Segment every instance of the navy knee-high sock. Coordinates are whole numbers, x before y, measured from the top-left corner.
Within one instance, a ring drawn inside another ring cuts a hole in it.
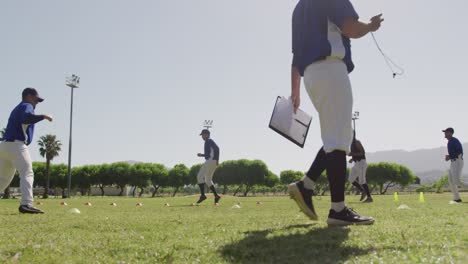
[[[331,194],[331,199],[333,203],[344,202],[344,198],[346,175],[346,154],[344,151],[336,150],[332,152],[327,154],[326,155],[326,164],[327,176],[329,181]]]
[[[326,157],[327,155],[322,147],[318,152],[315,159],[306,175],[310,179],[315,182],[322,174],[325,170],[327,165],[326,161]]]
[[[204,184],[199,184],[199,185],[201,196],[205,196],[205,184],[203,183]]]

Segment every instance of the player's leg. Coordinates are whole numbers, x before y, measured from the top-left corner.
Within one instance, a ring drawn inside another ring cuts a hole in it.
[[[6,188],[11,182],[13,178],[15,173],[15,169],[11,161],[11,155],[9,152],[6,144],[10,143],[0,142],[0,192],[6,189]]]
[[[306,174],[301,181],[296,182],[292,183],[288,186],[288,192],[291,198],[295,200],[299,207],[310,219],[315,220],[318,218],[317,214],[314,207],[312,199],[313,194],[313,190],[315,183],[321,175],[325,170],[326,166],[325,161],[326,154],[322,147],[317,154],[315,159],[310,168]]]
[[[21,204],[18,210],[22,213],[30,213],[34,214],[41,213],[45,213],[41,210],[33,207],[33,188],[34,176],[32,163],[28,147],[22,142],[15,141],[11,146],[12,154],[14,159],[13,163],[19,173],[20,178],[21,200]]]
[[[459,202],[457,201],[461,201],[460,194],[459,196],[458,188],[455,177],[456,177],[456,167],[454,163],[455,162],[451,162],[450,169],[448,175],[448,179],[449,187],[451,191],[453,196],[453,200]]]
[[[197,177],[197,181],[200,191],[200,197],[198,201],[197,202],[198,204],[206,200],[205,189],[205,176],[207,168],[207,162],[205,162],[201,167],[198,173]]]
[[[0,158],[0,192],[2,192],[8,187],[12,180],[14,176],[16,170],[12,163],[9,160]]]
[[[213,180],[213,176],[216,169],[217,168],[216,161],[212,160],[211,159],[208,163],[209,167],[208,165],[207,173],[205,175],[205,182],[208,187],[212,192],[214,195],[215,200],[215,204],[218,203],[221,198],[218,194],[215,187],[212,178]]]
[[[360,202],[361,201],[365,198],[365,193],[361,185],[357,182],[360,172],[360,167],[358,164],[358,162],[355,162],[353,167],[351,169],[350,174],[348,178],[348,181],[351,182],[354,187],[360,192],[361,196]]]
[[[461,157],[454,161],[456,168],[456,182],[459,187],[464,187],[465,185],[465,184],[462,180],[462,176],[463,168],[464,164],[463,159],[462,160]]]
[[[327,222],[331,225],[368,224],[373,223],[373,219],[359,216],[354,212],[346,207],[344,201],[344,195],[346,176],[346,155],[350,150],[353,135],[351,122],[353,102],[350,82],[345,64],[340,61],[329,60],[319,63],[310,65],[306,70],[305,78],[306,88],[319,115],[322,139],[326,156],[326,164],[327,176],[329,180],[331,195],[331,209]]]
[[[365,203],[369,203],[373,202],[373,199],[371,195],[369,187],[366,180],[366,176],[367,168],[368,166],[366,161],[364,160],[362,160],[360,164],[360,169],[359,182],[363,188],[364,190],[364,192],[368,199],[364,200]]]

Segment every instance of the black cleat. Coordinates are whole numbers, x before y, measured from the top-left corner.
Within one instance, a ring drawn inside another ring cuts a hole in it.
[[[364,193],[366,192],[361,192],[361,196],[360,201],[362,201],[368,196]]]
[[[330,226],[341,226],[354,225],[370,225],[374,223],[374,219],[371,217],[360,216],[355,212],[351,209],[346,207],[340,212],[337,212],[332,209],[330,210],[329,215],[327,220],[327,224]]]
[[[221,199],[221,196],[215,196],[215,200],[214,201],[215,205],[218,204]]]
[[[290,196],[291,199],[295,200],[295,201],[303,213],[307,216],[312,220],[317,220],[318,216],[316,212],[315,211],[312,200],[313,192],[312,190],[309,190],[304,187],[304,183],[301,181],[293,183],[291,183],[288,187],[288,192]]]
[[[454,202],[461,203],[462,203],[462,200],[460,199],[456,199],[458,200],[454,200]]]
[[[373,202],[373,198],[372,197],[368,197],[367,199],[362,202],[365,203],[372,203]]]
[[[27,205],[21,205],[19,208],[19,212],[25,214],[44,214],[44,211],[41,210],[31,206]]]
[[[208,198],[204,195],[202,195],[201,197],[200,195],[199,201],[198,199],[197,204],[199,204],[203,202],[203,201],[207,199]]]

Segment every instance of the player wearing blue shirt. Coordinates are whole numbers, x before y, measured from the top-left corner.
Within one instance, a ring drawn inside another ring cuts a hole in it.
[[[447,146],[449,155],[446,155],[445,160],[451,162],[448,177],[449,186],[453,195],[453,200],[456,202],[461,203],[462,201],[459,194],[458,186],[463,186],[467,183],[463,183],[461,178],[464,164],[463,157],[463,149],[462,145],[458,139],[453,136],[454,132],[453,128],[449,127],[443,131],[448,142]]]
[[[47,115],[36,115],[34,111],[37,104],[45,100],[39,96],[37,91],[33,88],[25,88],[22,93],[22,102],[14,108],[10,115],[4,136],[0,145],[0,190],[4,190],[11,182],[17,169],[19,173],[21,193],[22,198],[19,210],[22,213],[30,213],[32,214],[43,213],[43,211],[33,207],[33,192],[32,192],[34,177],[32,165],[28,145],[32,142],[34,133],[34,127],[36,123],[45,120],[53,121],[51,117]]]
[[[207,129],[203,129],[200,135],[205,142],[204,147],[204,153],[198,153],[199,157],[205,157],[205,162],[200,169],[197,176],[197,180],[200,190],[201,195],[197,203],[198,205],[202,202],[207,199],[205,192],[205,183],[213,193],[215,197],[214,203],[217,204],[221,198],[218,194],[212,180],[215,171],[219,163],[219,148],[216,144],[210,137],[210,131]]]
[[[316,220],[317,216],[312,201],[312,195],[315,182],[325,169],[330,184],[331,198],[331,208],[327,221],[328,225],[372,224],[375,219],[361,216],[347,207],[344,202],[344,196],[346,176],[346,154],[350,152],[350,148],[353,136],[351,122],[353,103],[351,84],[348,75],[354,68],[351,53],[351,38],[360,38],[379,29],[383,20],[380,15],[374,16],[369,23],[360,22],[358,14],[349,0],[300,0],[294,9],[292,21],[292,50],[293,56],[291,70],[291,95],[295,112],[300,105],[300,83],[303,76],[306,90],[319,115],[323,145],[317,155],[315,160],[303,180],[288,185],[288,191],[299,207],[309,218]]]

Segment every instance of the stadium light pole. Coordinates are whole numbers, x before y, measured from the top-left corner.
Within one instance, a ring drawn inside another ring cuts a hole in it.
[[[66,86],[70,87],[71,89],[71,95],[70,116],[70,122],[69,141],[68,162],[67,189],[68,189],[67,198],[71,198],[71,168],[72,146],[72,135],[73,113],[73,103],[74,89],[78,88],[79,86],[80,81],[80,77],[74,74],[71,76],[66,78]]]
[[[359,118],[359,114],[361,114],[357,111],[356,110],[353,114],[352,121],[353,119],[353,123],[354,135],[356,134],[356,120],[360,119]]]

